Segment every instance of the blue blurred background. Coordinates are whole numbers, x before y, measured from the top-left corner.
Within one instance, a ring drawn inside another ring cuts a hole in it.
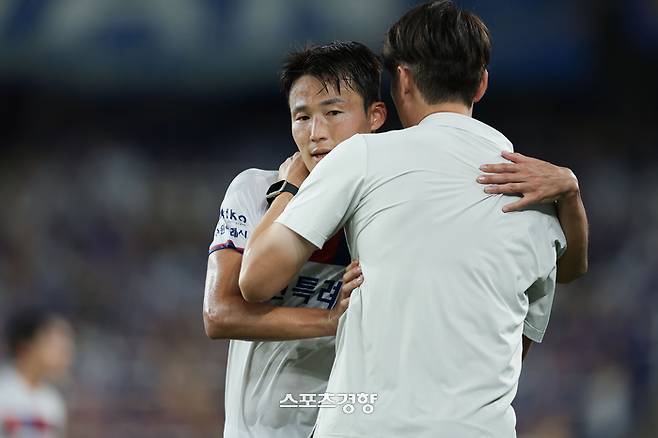
[[[224,191],[235,174],[248,167],[274,168],[296,149],[289,131],[287,104],[276,83],[279,64],[286,52],[308,43],[358,39],[379,53],[385,30],[414,2],[399,0],[0,0],[0,217],[0,323],[11,310],[27,304],[47,304],[70,317],[77,331],[78,353],[73,377],[64,388],[70,410],[70,437],[220,437],[223,419],[223,393],[227,343],[204,338],[201,313],[207,251]],[[546,341],[532,350],[525,365],[516,403],[520,438],[658,437],[658,80],[658,0],[540,0],[456,1],[480,15],[493,33],[494,47],[489,92],[474,116],[506,133],[519,151],[570,167],[578,176],[591,223],[591,270],[585,278],[559,289]],[[400,127],[385,86],[383,91],[391,115],[384,129]]]

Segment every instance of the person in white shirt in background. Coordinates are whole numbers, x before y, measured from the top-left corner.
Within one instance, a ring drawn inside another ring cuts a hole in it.
[[[67,376],[72,364],[74,353],[74,340],[72,327],[65,319],[53,313],[34,308],[18,311],[9,317],[5,329],[9,361],[0,368],[0,438],[60,438],[66,435],[67,413],[65,404],[60,394],[51,384]]]

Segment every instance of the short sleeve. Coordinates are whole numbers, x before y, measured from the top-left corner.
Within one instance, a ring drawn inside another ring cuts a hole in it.
[[[553,209],[546,212],[546,234],[541,242],[536,243],[544,249],[538,249],[538,255],[542,267],[547,273],[544,277],[539,279],[528,288],[526,292],[529,304],[528,313],[524,322],[523,334],[534,342],[541,343],[549,323],[555,292],[557,273],[556,261],[566,252],[566,239]]]
[[[259,170],[250,169],[238,175],[229,186],[220,207],[218,220],[215,230],[213,240],[209,248],[209,254],[219,250],[232,249],[242,253],[251,233],[260,220],[259,210],[261,204],[265,202],[265,193],[267,188],[261,190],[262,186],[252,173]]]
[[[304,182],[296,195],[276,221],[290,229],[310,242],[318,248],[322,248],[325,242],[341,228],[353,213],[362,195],[367,164],[365,139],[360,135],[355,135],[338,146],[319,163]]]
[[[525,319],[524,324],[523,334],[528,338],[534,342],[541,343],[549,323],[555,293],[556,267],[546,278],[540,279],[533,284],[526,292],[529,304],[528,312]]]

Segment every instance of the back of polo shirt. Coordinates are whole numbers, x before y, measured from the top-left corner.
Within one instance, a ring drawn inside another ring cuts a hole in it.
[[[521,367],[522,333],[540,342],[548,320],[554,291],[557,255],[565,246],[565,238],[551,207],[504,214],[501,207],[513,201],[507,196],[486,194],[475,180],[481,164],[501,161],[500,151],[513,149],[507,138],[494,129],[474,119],[453,113],[434,113],[414,127],[382,134],[358,135],[340,145],[317,166],[278,221],[319,247],[344,224],[353,258],[359,258],[366,281],[353,293],[348,310],[341,320],[337,336],[337,355],[326,392],[336,394],[377,394],[373,410],[330,408],[320,409],[315,437],[515,437],[515,415],[511,403],[515,396]]]

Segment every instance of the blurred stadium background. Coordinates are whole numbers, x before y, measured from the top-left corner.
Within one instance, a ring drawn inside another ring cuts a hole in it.
[[[71,319],[77,331],[78,354],[72,379],[64,387],[70,410],[70,437],[219,437],[223,419],[224,372],[227,343],[204,338],[201,310],[207,251],[224,191],[237,172],[249,167],[273,168],[294,151],[286,104],[277,87],[278,62],[286,52],[305,43],[350,39],[362,41],[379,51],[384,32],[414,2],[399,0],[354,1],[275,0],[1,0],[0,13],[0,211],[0,322],[14,308],[33,303],[52,305]],[[520,438],[658,437],[658,114],[658,2],[654,0],[538,0],[456,1],[482,16],[495,37],[489,93],[476,109],[476,117],[506,133],[519,151],[571,167],[578,175],[591,223],[591,273],[568,287],[560,286],[546,343],[533,349],[525,366],[516,405]],[[392,105],[387,129],[399,127]]]

